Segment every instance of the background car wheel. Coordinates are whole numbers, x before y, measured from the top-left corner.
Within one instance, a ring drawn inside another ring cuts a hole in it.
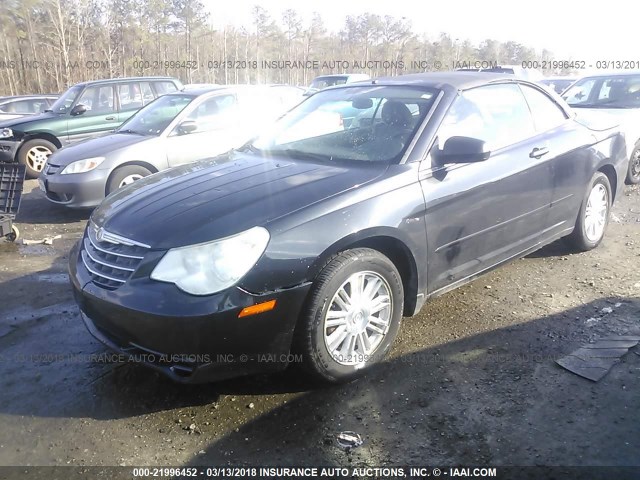
[[[404,298],[403,285],[398,271],[392,262],[378,251],[364,248],[345,251],[333,258],[323,269],[315,281],[296,333],[297,349],[302,353],[304,361],[303,368],[320,380],[332,382],[338,382],[351,378],[379,361],[386,355],[397,335],[401,322]]]
[[[26,176],[29,178],[37,178],[42,170],[49,156],[58,149],[53,143],[43,139],[32,139],[23,144],[18,153],[18,162],[26,166]]]
[[[631,155],[626,179],[626,184],[636,184],[640,183],[640,145],[636,144],[636,146],[633,151]]]
[[[607,176],[598,171],[594,176],[592,180],[581,205],[579,213],[574,230],[568,238],[570,244],[579,250],[584,251],[590,250],[599,245],[603,238],[608,224],[610,211],[612,202],[611,197],[611,190],[610,183]]]
[[[107,195],[118,189],[123,187],[151,174],[152,172],[146,168],[138,165],[128,165],[116,169],[112,174],[108,181],[106,193]]]

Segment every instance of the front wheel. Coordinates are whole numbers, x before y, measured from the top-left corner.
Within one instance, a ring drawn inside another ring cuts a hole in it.
[[[26,166],[26,174],[27,178],[37,178],[42,170],[49,156],[58,149],[55,145],[47,140],[37,138],[25,142],[20,149],[18,153],[18,162]]]
[[[139,165],[126,165],[116,169],[111,175],[107,184],[106,193],[108,195],[113,192],[151,174],[152,172],[146,168]]]
[[[343,252],[332,259],[323,269],[316,279],[296,333],[297,348],[303,353],[303,367],[318,379],[330,382],[339,382],[353,377],[379,361],[386,355],[397,335],[401,322],[404,298],[403,285],[397,269],[390,260],[379,252],[368,248],[359,248]]]
[[[608,223],[612,201],[611,188],[609,180],[607,176],[601,172],[597,172],[592,179],[590,183],[582,203],[580,209],[574,230],[568,238],[569,243],[577,249],[583,251],[588,251],[598,246],[603,239]]]
[[[626,179],[626,184],[636,184],[640,183],[640,145],[636,145],[631,155]]]

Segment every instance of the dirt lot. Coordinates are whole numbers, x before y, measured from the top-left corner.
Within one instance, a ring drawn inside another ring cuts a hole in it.
[[[416,318],[406,319],[390,359],[363,378],[342,386],[315,388],[289,373],[247,378],[201,386],[180,386],[139,365],[103,363],[97,355],[107,352],[83,327],[71,296],[66,269],[68,251],[80,235],[89,213],[68,211],[48,204],[33,181],[27,183],[18,222],[24,239],[63,235],[52,246],[0,244],[0,465],[191,465],[195,464],[354,465],[640,465],[640,347],[633,348],[601,381],[594,383],[563,370],[554,362],[586,342],[611,335],[640,333],[640,189],[629,187],[618,203],[605,242],[595,251],[574,255],[559,242],[429,303]],[[365,444],[349,452],[337,447],[336,436],[347,429],[361,434]]]

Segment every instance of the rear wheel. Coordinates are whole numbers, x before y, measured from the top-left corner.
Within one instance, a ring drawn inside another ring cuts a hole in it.
[[[579,250],[584,251],[590,250],[598,246],[603,239],[608,223],[612,201],[611,196],[611,188],[609,180],[607,176],[601,172],[597,172],[594,176],[583,200],[574,230],[568,238],[569,243]]]
[[[636,184],[640,183],[640,145],[636,144],[636,146],[631,154],[628,169],[626,180],[627,184]]]
[[[331,260],[320,273],[312,288],[307,305],[300,319],[296,336],[298,350],[302,352],[304,361],[303,367],[317,378],[328,382],[339,382],[353,377],[379,361],[386,355],[397,335],[401,322],[404,296],[401,278],[395,266],[387,257],[372,249],[360,248],[343,252]]]
[[[18,153],[18,162],[26,166],[26,176],[29,178],[37,178],[42,170],[49,156],[58,149],[51,141],[37,138],[25,142],[20,149]]]
[[[117,168],[111,175],[107,185],[106,193],[107,195],[117,190],[151,174],[152,172],[146,168],[139,165],[128,165]]]

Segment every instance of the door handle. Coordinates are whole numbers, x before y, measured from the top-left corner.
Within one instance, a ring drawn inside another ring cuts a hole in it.
[[[107,120],[115,120],[115,116],[108,116],[104,119]]]
[[[529,156],[530,158],[534,158],[538,159],[545,155],[549,153],[549,149],[546,147],[536,147],[530,152]]]

